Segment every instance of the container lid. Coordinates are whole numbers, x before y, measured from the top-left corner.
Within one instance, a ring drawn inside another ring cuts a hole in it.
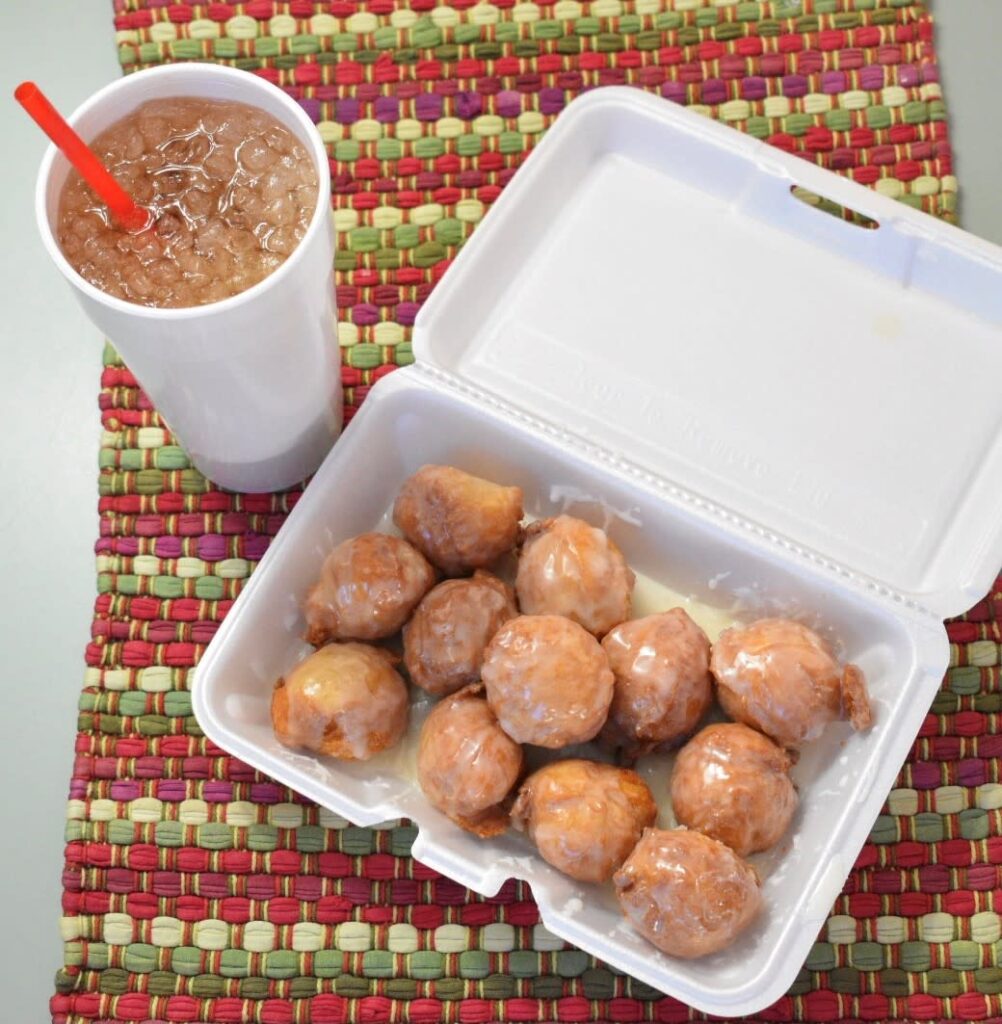
[[[627,88],[594,91],[571,105],[514,179],[417,317],[416,357],[656,476],[943,616],[959,613],[986,593],[1002,560],[1002,250],[924,214],[663,100]],[[804,203],[791,192],[798,185],[878,222],[869,230]]]

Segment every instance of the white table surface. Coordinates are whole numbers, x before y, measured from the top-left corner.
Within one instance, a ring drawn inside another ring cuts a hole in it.
[[[95,593],[94,542],[97,536],[96,491],[99,421],[96,399],[99,387],[101,340],[78,308],[36,239],[32,207],[34,178],[44,145],[40,135],[9,97],[23,78],[35,78],[61,110],[69,110],[118,74],[109,0],[35,0],[31,3],[0,3],[0,38],[6,40],[0,110],[2,223],[6,244],[0,249],[2,302],[0,400],[0,468],[6,489],[0,512],[4,548],[0,561],[0,647],[6,713],[0,717],[0,780],[4,834],[0,848],[0,973],[4,1019],[21,1024],[48,1020],[47,1002],[62,955],[58,930],[64,811],[73,753],[77,702]],[[1002,202],[997,198],[1002,167],[1002,69],[998,48],[1002,35],[1002,0],[934,0],[946,101],[951,118],[964,226],[1002,244]]]

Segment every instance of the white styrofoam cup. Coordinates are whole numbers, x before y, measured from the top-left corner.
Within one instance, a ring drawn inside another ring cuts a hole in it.
[[[296,102],[262,78],[226,67],[200,64],[175,64],[140,72],[121,79],[97,92],[71,115],[69,122],[87,141],[149,99],[171,96],[194,96],[253,104],[275,117],[303,143],[317,167],[318,205],[301,243],[275,272],[242,293],[204,306],[181,308],[151,308],[111,297],[82,278],[67,261],[54,234],[60,194],[70,169],[66,158],[52,145],[47,149],[40,168],[36,191],[36,214],[44,245],[73,288],[88,317],[112,342],[201,472],[221,486],[240,491],[276,491],[302,480],[317,468],[339,433],[342,421],[333,276],[334,227],[327,198],[330,190],[328,157],[318,131]]]

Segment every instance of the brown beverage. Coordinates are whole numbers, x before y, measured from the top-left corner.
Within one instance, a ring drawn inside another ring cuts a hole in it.
[[[277,269],[301,241],[316,208],[318,176],[312,159],[297,137],[262,109],[238,102],[176,97],[148,101],[98,135],[89,145],[130,195],[153,213],[153,228],[136,234],[120,227],[86,183],[72,170],[60,196],[57,239],[67,260],[87,281],[109,294],[133,303],[158,307],[191,307],[221,300],[246,290]]]

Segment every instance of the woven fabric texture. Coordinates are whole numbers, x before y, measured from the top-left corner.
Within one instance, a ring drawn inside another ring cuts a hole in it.
[[[83,690],[68,813],[62,928],[66,952],[50,1011],[59,1023],[158,1021],[301,1022],[684,1021],[699,1015],[558,941],[541,926],[528,888],[511,882],[493,899],[479,898],[410,859],[411,826],[355,829],[207,743],[191,713],[192,669],[299,494],[222,494],[192,468],[126,369],[109,348],[103,373],[98,594]],[[411,361],[410,329],[420,304],[545,129],[579,91],[607,84],[633,84],[680,102],[943,218],[953,219],[956,193],[928,11],[909,0],[487,2],[410,0],[183,3],[166,0],[114,0],[115,31],[126,72],[168,60],[214,59],[263,75],[298,99],[316,122],[332,157],[343,381],[350,416],[376,379]],[[1002,881],[1002,739],[998,735],[1002,579],[991,596],[950,626],[953,664],[874,832],[791,992],[759,1017],[771,1021],[977,1020],[1002,1016]]]

